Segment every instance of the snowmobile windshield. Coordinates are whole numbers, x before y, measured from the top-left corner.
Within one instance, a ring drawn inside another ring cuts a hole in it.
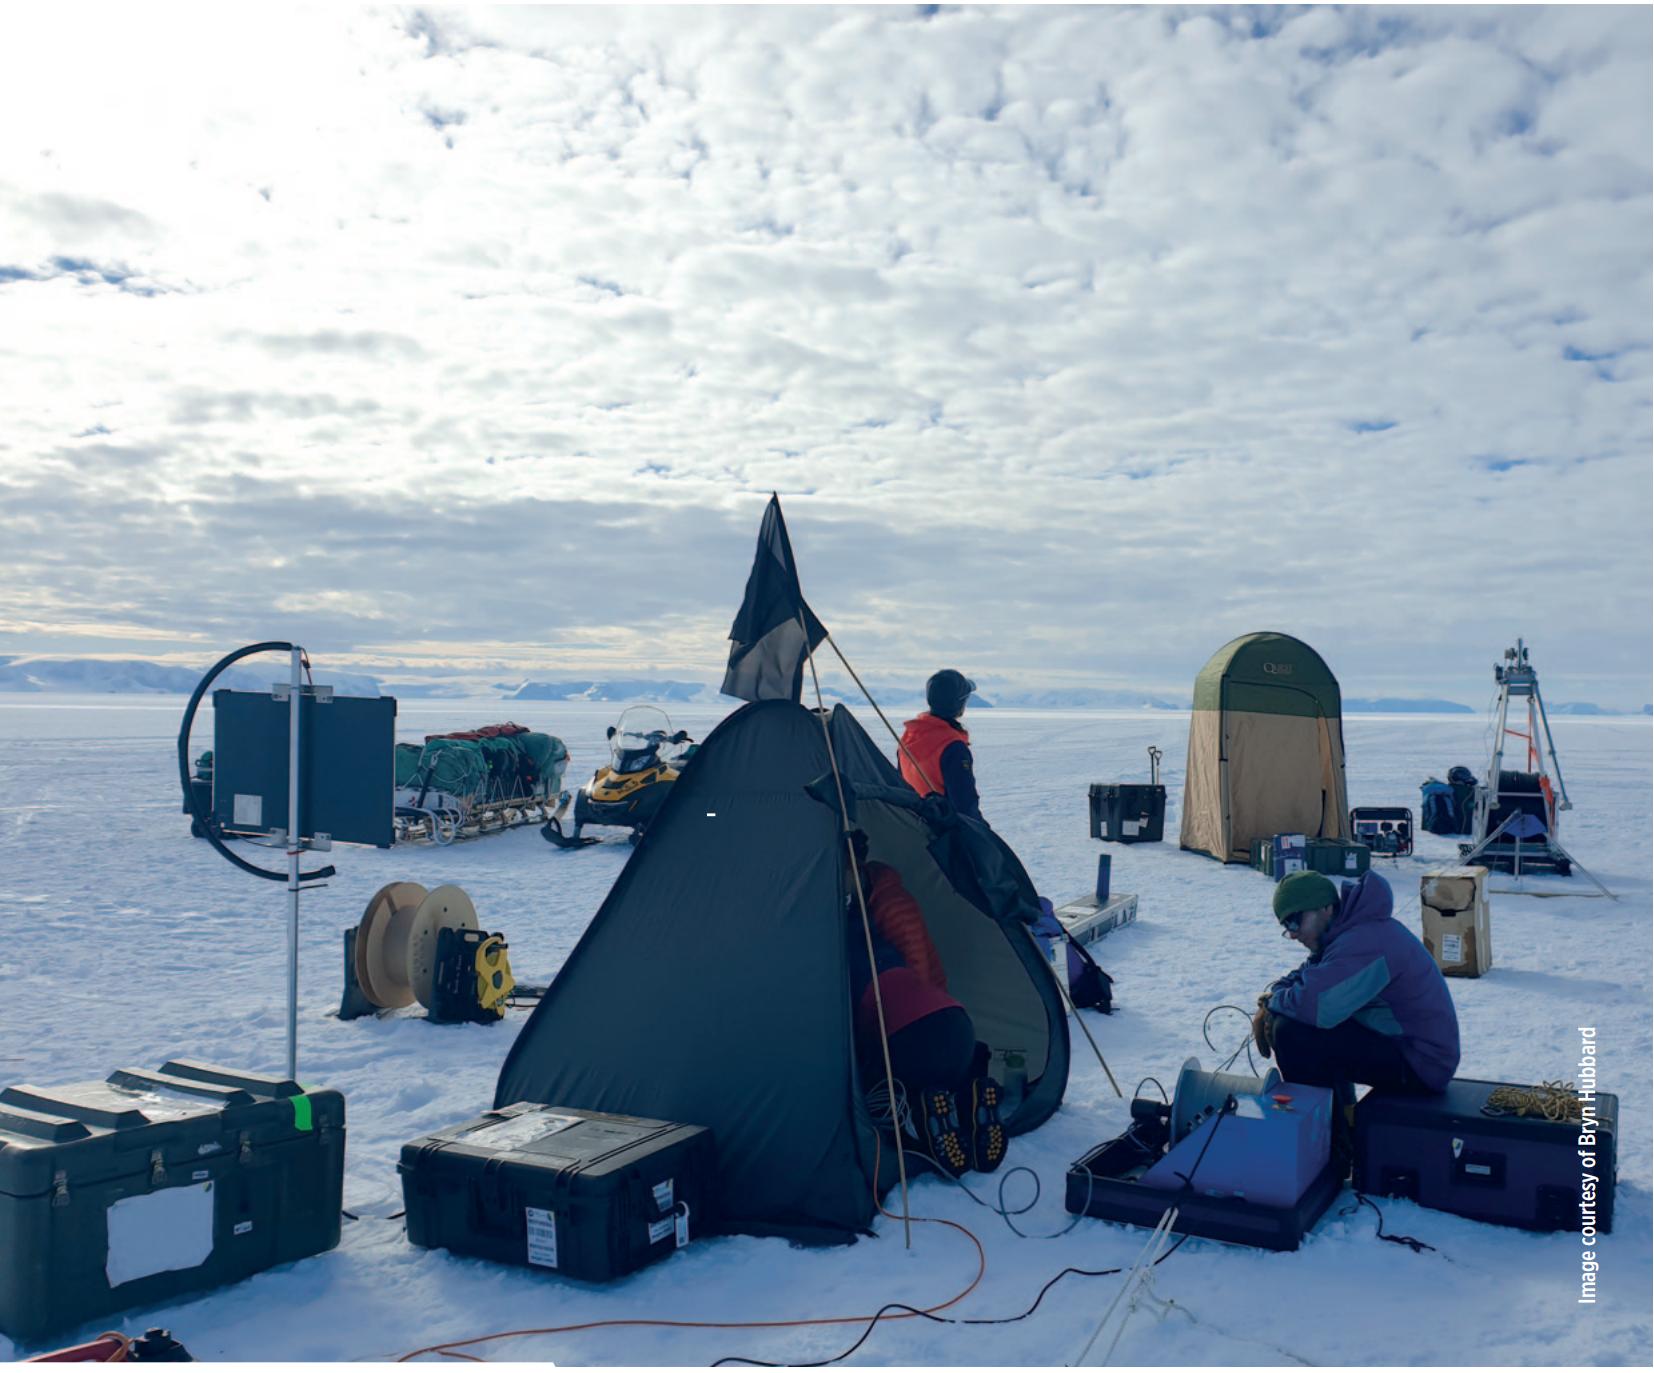
[[[672,733],[671,721],[665,712],[653,706],[633,706],[624,712],[618,721],[610,741],[613,770],[618,773],[633,773],[655,766],[659,759],[660,751]]]

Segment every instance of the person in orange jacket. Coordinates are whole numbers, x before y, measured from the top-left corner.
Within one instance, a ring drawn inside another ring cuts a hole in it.
[[[968,1010],[949,992],[945,965],[927,929],[922,909],[893,866],[868,859],[868,836],[858,829],[850,836],[856,859],[846,865],[847,882],[862,884],[859,900],[853,893],[847,904],[848,955],[855,1038],[864,1076],[875,1082],[883,1079],[880,1043],[881,1012],[890,1069],[907,1096],[911,1126],[930,1159],[953,1177],[971,1168],[986,1173],[1000,1167],[1008,1140],[999,1112],[1004,1088],[988,1074],[990,1047],[979,1041]],[[864,904],[868,925],[861,924]]]
[[[976,684],[955,669],[941,669],[926,682],[926,697],[929,711],[905,723],[899,765],[903,779],[920,795],[942,793],[960,814],[982,820],[968,733],[959,721]]]

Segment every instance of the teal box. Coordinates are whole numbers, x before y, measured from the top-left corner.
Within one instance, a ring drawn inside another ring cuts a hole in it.
[[[344,1101],[337,1091],[302,1088],[292,1081],[175,1059],[156,1072],[120,1069],[104,1080],[47,1088],[19,1085],[0,1090],[0,1331],[22,1345],[131,1307],[153,1306],[333,1248],[339,1241],[345,1140]]]
[[[1306,865],[1310,870],[1331,876],[1354,878],[1366,873],[1370,868],[1371,850],[1368,846],[1340,840],[1313,839],[1308,841],[1305,857]]]

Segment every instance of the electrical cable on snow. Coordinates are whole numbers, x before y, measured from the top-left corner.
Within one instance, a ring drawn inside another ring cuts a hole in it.
[[[715,1361],[713,1367],[735,1364],[762,1367],[823,1367],[838,1363],[851,1356],[865,1343],[881,1320],[908,1319],[919,1317],[938,1324],[968,1326],[987,1326],[1017,1323],[1033,1315],[1051,1289],[1068,1276],[1094,1277],[1115,1276],[1125,1272],[1126,1268],[1118,1267],[1102,1270],[1088,1270],[1067,1266],[1044,1284],[1029,1307],[1014,1317],[982,1318],[946,1317],[899,1303],[889,1303],[871,1318],[868,1328],[854,1344],[833,1358],[793,1365],[787,1365],[734,1356]],[[1170,1257],[1190,1236],[1183,1235],[1153,1262],[1156,1266]]]
[[[1409,1247],[1415,1254],[1424,1251],[1440,1253],[1435,1247],[1414,1237],[1386,1233],[1384,1227],[1384,1219],[1382,1211],[1373,1200],[1358,1190],[1354,1193],[1356,1203],[1340,1210],[1340,1217],[1357,1213],[1362,1205],[1370,1207],[1374,1212],[1377,1218],[1376,1238],[1385,1241]]]
[[[1233,1010],[1249,1023],[1248,1033],[1230,1056],[1218,1064],[1216,1071],[1223,1072],[1233,1065],[1244,1049],[1253,1076],[1262,1078],[1251,1055],[1252,1037],[1250,1027],[1252,1016],[1241,1007],[1228,1002],[1211,1007],[1202,1022],[1202,1035],[1207,1046],[1215,1055],[1223,1052],[1211,1040],[1208,1027],[1212,1016],[1222,1010]]]

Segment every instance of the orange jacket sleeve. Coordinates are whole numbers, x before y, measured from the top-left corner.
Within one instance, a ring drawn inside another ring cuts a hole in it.
[[[880,934],[898,951],[909,968],[939,990],[947,991],[946,973],[940,956],[928,933],[920,906],[904,885],[898,872],[887,864],[873,863],[868,865],[870,915]]]

